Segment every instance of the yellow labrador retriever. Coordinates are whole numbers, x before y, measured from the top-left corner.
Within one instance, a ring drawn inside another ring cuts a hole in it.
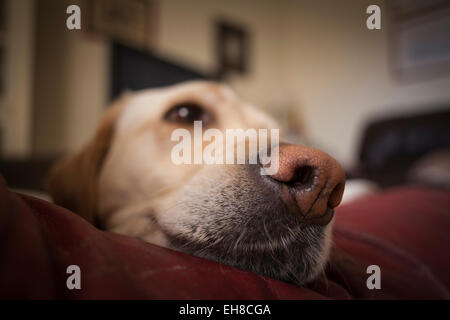
[[[216,128],[222,132],[230,128],[277,128],[276,122],[264,113],[243,102],[226,86],[214,82],[195,81],[160,89],[154,89],[125,94],[108,109],[94,137],[81,151],[62,160],[52,169],[49,181],[50,193],[56,203],[68,208],[104,229],[139,238],[149,242],[276,278],[301,284],[311,280],[322,271],[329,255],[331,223],[335,208],[341,201],[345,182],[344,171],[335,160],[320,150],[286,143],[279,143],[279,169],[274,175],[260,175],[260,164],[219,165],[195,164],[175,164],[171,159],[171,151],[176,142],[171,141],[171,133],[178,127],[193,131],[193,121],[200,120],[205,128]]]

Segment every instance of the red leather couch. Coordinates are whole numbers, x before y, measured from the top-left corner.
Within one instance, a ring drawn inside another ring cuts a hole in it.
[[[337,208],[334,232],[334,248],[330,262],[324,274],[314,282],[302,287],[268,278],[220,264],[163,248],[124,236],[99,230],[68,210],[38,199],[10,192],[0,176],[0,298],[5,299],[23,298],[28,299],[106,299],[111,298],[134,299],[369,299],[450,299],[450,193],[410,186],[390,189],[341,207]],[[81,267],[81,290],[69,290],[66,286],[66,267],[74,264]],[[369,265],[378,265],[381,269],[381,289],[369,290],[366,285],[367,274],[366,270]]]

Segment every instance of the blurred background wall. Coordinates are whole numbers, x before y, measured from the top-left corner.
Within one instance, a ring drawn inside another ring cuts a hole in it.
[[[356,161],[361,131],[369,120],[380,115],[405,113],[431,109],[441,105],[450,105],[450,74],[432,78],[409,81],[398,81],[392,71],[390,52],[391,19],[385,1],[324,0],[320,1],[224,0],[165,0],[156,2],[152,38],[148,39],[150,52],[207,74],[212,73],[217,67],[215,53],[214,22],[221,18],[245,26],[250,36],[249,64],[247,73],[229,75],[225,80],[246,100],[272,113],[283,122],[298,122],[310,142],[332,154],[346,166],[352,166]],[[19,83],[7,94],[10,98],[2,100],[1,111],[3,123],[2,155],[15,157],[44,156],[65,153],[79,148],[93,132],[110,96],[111,58],[111,42],[108,37],[85,31],[85,18],[89,12],[86,0],[12,0],[4,2],[6,8],[9,40],[11,44],[9,68]],[[64,26],[68,15],[65,10],[69,4],[79,4],[82,12],[82,30],[69,30]],[[368,30],[366,26],[366,7],[374,3],[381,7],[382,30]]]
[[[1,20],[0,43],[1,49],[0,56],[1,60],[0,65],[1,69],[0,82],[0,119],[2,140],[0,144],[2,153],[15,156],[25,156],[30,152],[32,145],[31,138],[32,134],[33,100],[32,102],[33,88],[34,21],[35,1],[20,0],[16,1],[0,1],[1,11]]]
[[[32,154],[39,156],[51,155],[72,151],[80,146],[89,138],[96,126],[107,102],[109,86],[108,78],[109,62],[109,46],[107,41],[103,39],[92,38],[78,31],[69,31],[65,26],[67,17],[66,10],[67,6],[74,3],[83,4],[75,1],[35,0],[36,4],[36,9],[34,71],[33,114]],[[82,9],[82,22],[84,17]]]
[[[387,14],[386,1],[323,0],[319,1],[269,1],[198,1],[192,2],[180,0],[161,2],[161,29],[159,35],[159,49],[166,54],[188,61],[205,69],[213,67],[211,48],[212,37],[210,25],[215,16],[222,15],[247,24],[253,35],[253,48],[249,75],[231,78],[230,82],[244,98],[274,113],[280,113],[279,108],[292,105],[299,110],[299,115],[312,142],[330,152],[345,164],[351,165],[355,159],[361,129],[371,117],[388,113],[403,113],[450,102],[450,76],[404,84],[395,80],[389,66],[389,18]],[[368,30],[366,26],[366,8],[372,4],[379,4],[382,12],[382,30]]]

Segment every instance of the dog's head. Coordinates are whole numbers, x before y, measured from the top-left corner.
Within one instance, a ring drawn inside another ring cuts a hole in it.
[[[60,161],[52,170],[49,181],[50,190],[55,202],[72,210],[92,222],[97,221],[102,228],[140,238],[146,241],[178,250],[280,279],[302,283],[310,280],[322,270],[329,252],[331,221],[334,211],[342,196],[345,180],[343,170],[333,158],[316,149],[284,143],[279,144],[279,169],[272,175],[261,175],[260,164],[177,164],[172,161],[171,156],[176,142],[170,140],[174,129],[183,128],[195,135],[193,122],[201,119],[204,129],[215,128],[219,133],[231,129],[277,129],[277,123],[264,113],[240,101],[228,87],[210,82],[191,82],[167,88],[143,91],[125,95],[109,108],[94,138],[78,153]],[[200,146],[201,153],[209,145],[210,141]]]

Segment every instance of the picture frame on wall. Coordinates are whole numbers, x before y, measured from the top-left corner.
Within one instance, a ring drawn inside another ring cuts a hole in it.
[[[218,19],[215,23],[215,49],[217,65],[217,69],[216,76],[218,79],[222,79],[233,73],[244,74],[249,71],[249,66],[250,36],[249,32],[245,26],[231,22],[225,19]]]
[[[155,36],[157,1],[153,0],[130,0],[126,1],[116,0],[89,0],[89,32],[95,34],[101,35],[128,46],[139,49],[151,49],[154,42]]]
[[[418,0],[410,1],[392,1],[390,9],[390,13],[392,21],[390,38],[391,62],[395,78],[400,81],[411,81],[431,79],[449,75],[450,71],[450,1],[446,0],[430,0],[426,1]]]

